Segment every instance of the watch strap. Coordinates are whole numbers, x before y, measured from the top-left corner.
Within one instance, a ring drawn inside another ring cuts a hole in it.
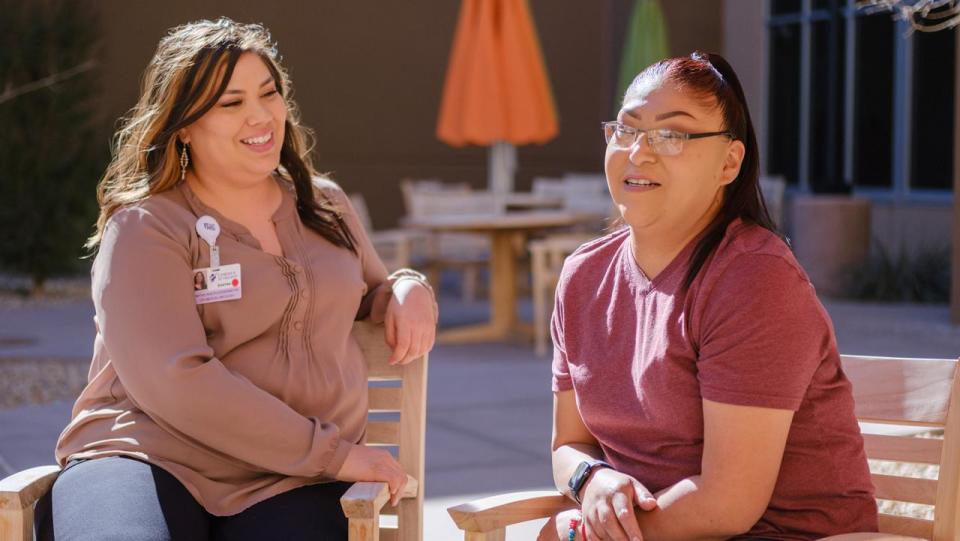
[[[575,473],[568,483],[572,495],[577,504],[582,504],[579,493],[594,470],[599,467],[614,468],[605,461],[593,459],[584,461],[579,464]]]

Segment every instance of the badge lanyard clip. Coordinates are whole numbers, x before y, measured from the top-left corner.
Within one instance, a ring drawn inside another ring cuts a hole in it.
[[[208,215],[204,215],[199,218],[196,223],[196,230],[199,236],[208,244],[210,252],[210,267],[215,268],[220,267],[219,246],[215,243],[220,233],[220,227],[217,221],[212,217]]]

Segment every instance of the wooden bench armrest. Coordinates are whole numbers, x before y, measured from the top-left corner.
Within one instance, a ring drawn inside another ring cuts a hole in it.
[[[460,529],[465,531],[483,533],[497,530],[506,526],[540,518],[546,518],[577,506],[575,503],[556,491],[531,491],[505,494],[485,498],[448,508],[448,512]]]
[[[347,490],[340,500],[345,516],[349,519],[370,519],[375,518],[383,507],[389,500],[389,489],[387,483],[381,482],[357,482]],[[412,477],[408,475],[408,479],[402,495],[404,499],[417,497],[419,489],[418,481]]]
[[[871,533],[856,533],[842,534],[819,539],[819,541],[924,541],[919,538],[873,532]]]
[[[38,500],[49,491],[60,472],[60,467],[55,465],[36,467],[16,473],[0,481],[0,510],[21,510],[33,505]]]

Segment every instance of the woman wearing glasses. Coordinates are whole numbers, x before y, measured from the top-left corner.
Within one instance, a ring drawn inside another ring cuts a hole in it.
[[[566,260],[559,284],[553,321],[555,402],[553,468],[556,485],[579,504],[581,509],[562,514],[542,529],[540,539],[747,539],[811,539],[845,532],[877,530],[876,507],[849,383],[841,369],[833,328],[807,277],[772,224],[758,189],[758,145],[740,82],[722,56],[696,53],[649,66],[629,86],[616,121],[604,123],[606,175],[611,196],[622,214],[625,228],[586,244]]]
[[[384,481],[396,504],[407,477],[389,451],[364,446],[368,402],[366,364],[351,331],[355,319],[384,320],[393,363],[408,363],[432,348],[437,313],[431,290],[418,273],[403,270],[389,277],[343,191],[334,182],[315,176],[311,163],[309,131],[300,124],[288,76],[266,28],[221,19],[184,24],[165,35],[145,73],[142,96],[117,135],[113,160],[99,186],[100,216],[90,246],[98,249],[91,274],[97,331],[90,377],[57,444],[56,457],[64,468],[48,496],[38,504],[39,539],[211,540],[346,540],[348,527],[338,500],[352,481]]]

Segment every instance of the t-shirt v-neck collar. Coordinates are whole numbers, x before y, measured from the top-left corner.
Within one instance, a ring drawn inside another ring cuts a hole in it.
[[[703,231],[689,241],[684,247],[654,278],[650,279],[637,262],[632,249],[632,235],[628,232],[624,237],[621,249],[621,257],[625,262],[625,266],[629,273],[632,281],[636,284],[639,293],[645,293],[653,289],[659,289],[666,283],[679,274],[684,273],[689,266],[689,260],[696,245],[703,236]]]

